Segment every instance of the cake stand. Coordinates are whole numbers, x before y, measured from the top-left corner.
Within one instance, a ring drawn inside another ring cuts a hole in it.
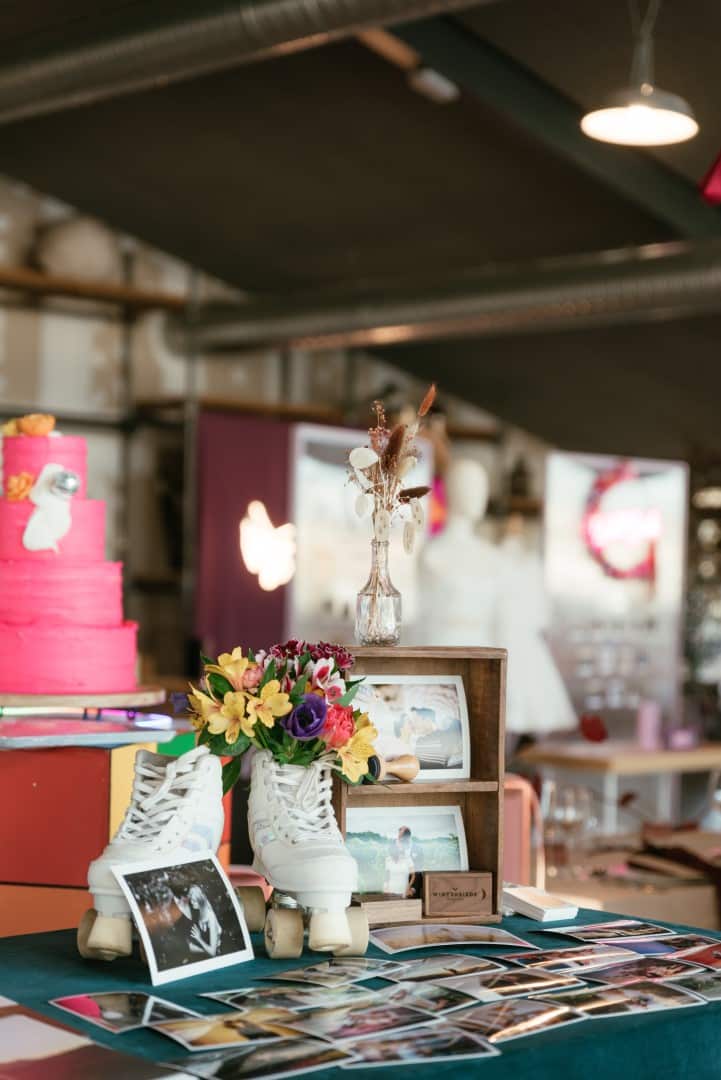
[[[56,708],[94,708],[98,709],[107,708],[127,709],[142,708],[163,703],[167,699],[164,688],[151,686],[140,686],[133,690],[120,693],[94,694],[90,693],[70,694],[34,694],[0,693],[0,710],[4,708],[13,708],[34,707],[45,710]]]

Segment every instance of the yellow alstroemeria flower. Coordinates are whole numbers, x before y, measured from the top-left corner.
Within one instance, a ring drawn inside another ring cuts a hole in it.
[[[246,713],[247,701],[247,693],[228,691],[224,697],[224,702],[220,710],[225,726],[221,730],[225,730],[225,739],[228,744],[234,743],[242,732],[250,738],[253,734],[253,726],[249,721]]]
[[[212,729],[211,724],[220,716],[218,703],[210,696],[191,685],[188,700],[191,711],[191,721],[196,731],[201,731],[207,726]]]
[[[367,714],[362,714],[356,722],[356,731],[347,744],[336,751],[341,760],[341,770],[343,774],[350,782],[355,783],[368,772],[368,758],[375,753],[374,741],[378,735],[377,729],[370,721]]]
[[[269,728],[273,728],[276,718],[287,715],[293,708],[287,693],[280,692],[280,681],[271,679],[261,690],[259,696],[250,698],[248,702],[248,715],[252,720],[253,728],[258,720]]]
[[[242,648],[238,646],[230,653],[224,653],[219,656],[216,664],[206,666],[206,672],[219,674],[227,679],[236,690],[242,690],[243,677],[250,663],[249,659],[242,654]]]

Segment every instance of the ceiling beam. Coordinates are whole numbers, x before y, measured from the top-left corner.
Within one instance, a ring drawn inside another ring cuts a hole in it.
[[[531,71],[450,17],[437,17],[396,27],[393,33],[419,54],[423,61],[463,88],[469,96],[488,106],[604,184],[676,230],[681,237],[696,239],[721,235],[721,214],[704,203],[694,187],[677,173],[643,151],[596,142],[580,131],[581,107]],[[539,211],[543,209],[543,191],[538,191]]]

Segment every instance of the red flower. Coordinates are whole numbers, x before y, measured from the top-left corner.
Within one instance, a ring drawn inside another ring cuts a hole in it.
[[[338,748],[344,746],[353,735],[355,730],[352,707],[348,706],[331,705],[328,709],[325,724],[320,736],[329,748]]]

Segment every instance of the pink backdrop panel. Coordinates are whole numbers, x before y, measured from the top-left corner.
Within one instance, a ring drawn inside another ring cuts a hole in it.
[[[259,649],[280,640],[283,634],[286,596],[284,586],[270,592],[262,591],[255,577],[244,568],[239,547],[239,525],[250,501],[257,498],[264,503],[274,526],[289,521],[289,448],[291,429],[287,422],[229,412],[201,412],[198,437],[198,481],[199,501],[196,612],[196,631],[205,651],[213,655],[239,644]]]

